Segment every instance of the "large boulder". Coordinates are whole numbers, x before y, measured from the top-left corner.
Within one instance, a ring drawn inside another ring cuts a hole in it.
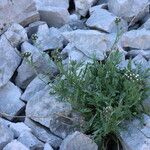
[[[14,136],[13,132],[8,128],[0,124],[0,149],[2,150],[7,144],[13,140]]]
[[[132,30],[128,32],[124,33],[121,39],[121,43],[122,47],[128,47],[126,48],[131,47],[129,48],[144,49],[142,50],[146,49],[150,49],[150,30],[142,29],[140,30]]]
[[[60,148],[60,150],[98,150],[98,147],[94,141],[93,141],[87,136],[82,133],[78,132],[74,132],[74,133],[70,135],[65,139],[64,140],[61,145]]]
[[[147,12],[148,14],[149,10],[147,6],[149,5],[149,0],[141,0],[143,1],[139,0],[110,0],[108,1],[108,5],[110,12],[111,12],[117,16],[121,17],[126,20],[129,21],[130,21],[142,11],[144,14],[143,15],[139,15],[142,16]],[[145,10],[144,13],[143,10],[144,10]]]
[[[16,86],[12,83],[10,82],[9,81],[6,85],[0,88],[0,112],[4,113],[3,116],[4,117],[10,120],[12,120],[14,117],[14,115],[18,115],[22,110],[25,106],[25,103],[20,100],[21,94],[21,90]]]
[[[17,49],[13,48],[9,42],[3,34],[0,38],[0,87],[3,86],[8,83],[8,82],[13,75],[15,71],[19,65],[21,61],[21,59],[19,55],[16,53],[18,52]]]
[[[111,32],[119,32],[120,30],[125,31],[127,31],[127,25],[126,20],[125,22],[122,18],[120,21],[117,26],[116,20],[119,18],[116,16],[104,9],[101,9],[100,6],[96,6],[90,9],[90,18],[87,20],[86,25],[92,28],[93,28],[103,31],[110,33]]]
[[[56,95],[50,95],[50,90],[49,85],[42,90],[37,93],[30,101],[28,101],[26,108],[26,116],[30,117],[33,120],[37,122],[38,122],[46,127],[50,128],[50,132],[51,131],[56,135],[63,138],[67,136],[71,131],[72,123],[71,119],[69,119],[69,117],[71,114],[72,108],[70,104],[66,102],[61,102]]]
[[[80,14],[80,15],[85,17],[86,16],[88,11],[92,5],[93,5],[98,1],[96,0],[74,0],[76,12]]]
[[[103,60],[105,58],[107,49],[108,47],[107,42],[107,38],[106,34],[97,31],[91,30],[74,30],[76,31],[68,32],[64,32],[63,35],[69,42],[70,43],[75,47],[82,52],[87,56],[91,58],[95,57],[96,58],[100,60]]]
[[[15,22],[18,23],[19,23],[24,26],[28,25],[28,24],[33,22],[39,20],[39,14],[36,8],[36,6],[34,0],[2,0],[0,4],[0,22],[0,28],[5,30],[10,24]]]
[[[17,85],[22,88],[25,89],[30,82],[35,78],[37,74],[44,73],[42,74],[49,75],[51,77],[56,74],[58,70],[57,69],[56,65],[54,63],[46,53],[42,52],[34,46],[27,42],[24,42],[22,45],[22,52],[23,54],[30,53],[30,55],[27,59],[26,57],[24,58],[22,63],[17,70],[18,73],[16,78],[15,80]]]

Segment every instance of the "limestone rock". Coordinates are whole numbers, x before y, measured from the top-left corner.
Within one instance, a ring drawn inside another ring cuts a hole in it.
[[[3,126],[4,125],[0,125],[0,149],[3,149],[7,144],[13,140],[14,136],[13,132],[8,128]]]
[[[54,49],[62,48],[63,46],[63,38],[60,31],[57,29],[53,27],[49,29],[49,27],[45,24],[40,26],[39,26],[37,34],[37,39],[35,43],[35,47],[36,46],[43,51],[51,49],[53,50]]]
[[[14,119],[13,118],[13,115],[17,115],[21,112],[25,105],[20,99],[21,95],[21,90],[16,86],[12,83],[10,82],[8,82],[7,85],[4,86],[0,88],[0,112],[6,113],[7,114],[11,116],[5,116],[4,114],[4,117],[10,120]]]
[[[65,137],[68,133],[70,131],[70,127],[72,124],[70,126],[70,122],[72,123],[67,117],[71,114],[72,108],[70,104],[68,103],[59,101],[58,97],[55,95],[50,95],[49,92],[50,92],[49,85],[42,90],[37,93],[30,101],[28,101],[26,108],[26,115],[30,117],[33,120],[37,122],[38,122],[46,127],[50,128],[50,132],[51,130],[54,134],[59,136],[60,137]],[[38,117],[33,117],[36,116]]]
[[[16,140],[13,140],[13,141],[6,145],[3,150],[29,150],[26,146]]]
[[[27,102],[32,99],[33,96],[41,90],[45,88],[45,87],[48,83],[48,77],[41,74],[39,75],[33,80],[31,82],[27,87],[24,93],[22,94],[21,99],[22,100],[26,102]]]
[[[20,56],[17,53],[17,49],[15,49],[11,46],[9,42],[3,34],[0,38],[0,87],[3,86],[8,83],[8,82],[13,75],[15,71],[19,65],[21,60]]]
[[[25,131],[26,132],[22,132],[18,138],[17,140],[23,144],[28,148],[31,150],[42,149],[43,145],[43,143],[36,138],[31,132]]]
[[[62,143],[60,147],[60,150],[98,150],[98,146],[87,136],[82,133],[78,132],[74,132],[74,133],[70,135],[65,139],[64,140]]]
[[[124,33],[121,39],[121,43],[122,47],[128,47],[133,48],[146,50],[144,49],[150,49],[150,31],[145,29],[140,29],[142,30],[134,30]]]
[[[0,28],[3,29],[7,28],[12,23],[18,23],[24,26],[28,25],[28,24],[33,22],[39,20],[39,14],[36,8],[34,0],[12,0],[14,1],[6,0],[2,0],[0,4],[0,22]]]
[[[24,58],[22,63],[17,70],[18,74],[15,80],[17,85],[22,88],[26,88],[29,83],[35,78],[37,74],[44,73],[42,74],[48,75],[52,77],[53,75],[57,74],[57,70],[58,72],[56,65],[54,63],[46,53],[42,52],[34,46],[27,42],[24,42],[22,45],[22,53],[30,52],[28,53],[32,54],[27,58]],[[32,63],[31,61],[32,58]]]
[[[20,133],[26,132],[30,132],[31,130],[29,127],[22,122],[17,122],[19,123],[13,123],[10,125],[10,129],[14,132],[14,136],[17,138],[22,134]]]
[[[25,124],[31,128],[32,129],[32,133],[40,140],[46,143],[48,143],[55,148],[58,148],[60,145],[62,141],[62,139],[58,137],[51,133],[48,129],[41,125],[33,121],[28,118],[25,119]]]
[[[127,31],[127,25],[126,20],[125,22],[122,18],[121,20],[118,25],[118,27],[116,23],[117,22],[115,22],[118,17],[116,16],[104,9],[102,9],[98,6],[94,6],[96,7],[91,8],[90,14],[90,18],[87,20],[86,25],[92,28],[93,28],[103,31],[110,33],[111,32],[118,32],[118,30],[125,31]]]
[[[129,21],[131,21],[134,17],[138,15],[139,13],[140,12],[148,6],[149,2],[149,0],[141,0],[143,1],[139,0],[110,0],[108,1],[108,5],[110,12],[111,12],[117,16],[121,17],[126,20]],[[147,12],[149,11],[147,8]]]
[[[63,35],[69,42],[70,43],[75,47],[82,52],[87,56],[90,58],[92,58],[94,57],[100,60],[103,60],[105,58],[107,49],[108,48],[107,43],[107,38],[106,34],[97,31],[91,30],[74,30],[76,31],[68,32],[64,32]]]
[[[150,134],[149,130],[150,132],[150,126],[149,128],[150,122],[150,117],[146,115],[143,116],[144,121],[142,124],[141,121],[137,119],[135,119],[131,122],[128,122],[126,125],[125,123],[126,129],[125,131],[120,131],[120,139],[123,146],[124,150],[148,150],[150,146]]]
[[[91,6],[97,2],[97,0],[74,0],[76,12],[80,14],[80,15],[85,17],[87,14],[87,13]]]
[[[44,150],[53,150],[53,149],[47,142],[44,147]]]

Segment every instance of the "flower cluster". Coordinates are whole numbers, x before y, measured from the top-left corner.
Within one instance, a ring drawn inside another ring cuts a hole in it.
[[[124,75],[125,78],[134,82],[135,81],[139,82],[140,80],[141,82],[140,75],[132,72],[128,70],[127,71]]]

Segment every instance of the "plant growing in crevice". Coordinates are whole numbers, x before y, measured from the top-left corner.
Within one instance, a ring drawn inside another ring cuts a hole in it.
[[[111,53],[107,60],[103,63],[93,59],[93,63],[88,63],[84,68],[81,64],[74,62],[70,63],[67,69],[64,69],[60,62],[59,64],[60,74],[55,80],[52,86],[55,93],[59,95],[61,99],[68,102],[72,104],[74,111],[80,112],[83,117],[84,117],[85,121],[83,128],[84,133],[89,134],[97,142],[101,140],[105,137],[110,134],[117,134],[120,128],[120,124],[124,122],[127,118],[129,120],[143,112],[141,105],[143,100],[145,99],[147,90],[145,81],[146,83],[147,72],[141,74],[141,72],[138,67],[136,70],[131,69],[131,64],[129,61],[128,67],[121,70],[117,67],[120,61],[120,55],[119,51]]]

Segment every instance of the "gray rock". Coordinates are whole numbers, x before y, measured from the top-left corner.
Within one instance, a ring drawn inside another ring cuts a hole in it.
[[[53,7],[59,7],[67,9],[69,8],[69,0],[45,0],[43,1],[39,0],[35,0],[37,8],[40,9],[40,8],[52,6]]]
[[[120,139],[123,146],[124,150],[149,150],[150,144],[150,126],[149,128],[150,122],[150,117],[146,115],[144,115],[143,120],[144,118],[143,122],[143,124],[140,120],[136,119],[131,122],[129,122],[125,124],[126,128],[126,130],[124,131],[120,131]]]
[[[129,21],[130,21],[136,16],[144,9],[148,6],[149,0],[141,0],[143,1],[139,0],[110,0],[108,1],[108,5],[110,12],[111,12],[117,16],[121,17],[126,20]],[[149,11],[147,8],[147,12]]]
[[[23,144],[28,148],[31,150],[42,149],[44,145],[43,144],[43,143],[36,138],[31,132],[25,131],[27,132],[22,132],[18,138],[17,140]]]
[[[6,145],[3,150],[29,150],[26,146],[16,140],[13,140],[13,141]]]
[[[150,60],[150,50],[130,50],[128,53],[129,56],[134,57],[138,55],[139,54],[146,58],[148,60]]]
[[[26,125],[22,122],[17,122],[19,123],[12,123],[10,126],[10,128],[14,133],[15,138],[17,138],[22,134],[20,133],[27,132],[31,132],[31,129]]]
[[[142,26],[142,28],[147,29],[145,30],[150,30],[150,17]]]
[[[70,135],[65,139],[64,140],[61,145],[60,148],[60,150],[98,150],[98,146],[87,136],[82,133],[75,131],[77,132],[75,132],[71,135]]]
[[[148,98],[144,100],[142,104],[144,109],[144,112],[149,115],[150,115],[150,95]]]
[[[38,29],[39,26],[42,25],[46,24],[46,22],[42,21],[36,21],[36,22],[29,24],[29,26],[25,28],[27,32],[28,37],[31,37],[32,35],[37,33]]]
[[[127,31],[127,22],[122,19],[121,20],[118,26],[115,22],[118,17],[116,16],[104,9],[101,9],[100,6],[96,6],[90,9],[90,18],[87,20],[86,25],[89,27],[97,29],[102,31],[109,32],[109,33],[112,32],[116,32],[120,30],[123,31]]]
[[[71,26],[67,24],[65,25],[60,28],[59,29],[60,32],[72,31],[74,30],[70,27]]]
[[[53,150],[53,149],[47,142],[44,147],[44,150]]]
[[[7,144],[13,140],[14,136],[13,132],[8,128],[3,126],[4,125],[0,125],[0,149],[2,150]]]
[[[149,67],[148,64],[147,60],[140,54],[138,54],[133,60],[132,58],[132,62],[136,65],[141,65],[143,67],[141,68],[145,68]]]
[[[44,6],[46,7],[42,7],[38,9],[40,14],[41,20],[46,22],[50,27],[60,27],[68,23],[69,21],[69,14],[68,10],[62,7],[60,7]]]
[[[37,34],[37,38],[38,37],[35,43],[35,47],[36,46],[41,50],[43,51],[51,49],[58,49],[63,47],[63,40],[64,40],[62,36],[60,31],[57,29],[53,27],[49,29],[49,27],[45,24],[40,26],[39,26]]]
[[[72,109],[70,104],[65,102],[61,102],[56,95],[50,95],[50,90],[49,85],[42,90],[37,93],[30,101],[28,101],[26,108],[26,115],[30,117],[33,120],[37,122],[38,122],[46,127],[50,128],[50,132],[51,130],[54,134],[59,136],[60,137],[64,137],[67,135],[72,124],[72,122],[68,119],[68,117],[71,113]],[[68,124],[67,126],[67,122],[68,120]],[[70,121],[71,123],[71,124],[70,126]]]
[[[20,24],[24,26],[28,25],[28,24],[38,20],[40,19],[39,17],[39,13],[37,12],[36,7],[34,1],[35,0],[25,0],[27,1],[21,0],[12,0],[14,1],[3,0],[0,4],[0,10],[1,8],[0,15],[0,19],[1,17],[0,24],[0,28],[4,28],[3,29],[7,28],[10,24],[15,22]]]
[[[25,124],[28,126],[32,129],[32,133],[40,140],[46,143],[48,143],[55,148],[58,148],[60,145],[62,141],[62,139],[52,134],[48,129],[37,123],[33,121],[28,118],[25,119]]]
[[[63,35],[66,39],[67,40],[75,47],[82,52],[87,56],[90,58],[96,57],[97,59],[102,60],[105,58],[107,49],[108,48],[107,43],[107,38],[106,34],[97,31],[91,30],[75,30],[77,31],[68,32],[64,32]]]
[[[148,30],[142,29],[140,30],[134,30],[124,33],[121,39],[121,43],[122,47],[129,47],[139,49],[150,49],[150,31]]]
[[[13,47],[17,47],[22,43],[28,40],[27,34],[25,29],[20,25],[16,23],[13,23],[4,34],[9,42],[10,42]]]
[[[8,81],[7,85],[4,86],[0,88],[0,112],[5,113],[11,116],[5,116],[5,115],[3,116],[9,120],[12,120],[13,119],[13,115],[17,115],[21,112],[25,105],[20,99],[21,94],[21,90],[16,86],[13,83],[9,82]]]
[[[85,17],[87,14],[87,13],[91,6],[92,6],[98,1],[96,0],[74,0],[76,12],[80,14],[80,15]]]
[[[48,83],[48,77],[41,74],[39,75],[32,81],[31,82],[27,87],[24,93],[22,94],[21,99],[22,100],[26,102],[27,102],[33,98],[33,96],[41,90],[45,88],[45,87]]]
[[[22,53],[24,53],[28,52],[32,55],[27,58],[24,58],[22,63],[17,70],[18,73],[16,78],[15,81],[18,86],[24,89],[25,88],[26,88],[29,83],[36,77],[36,75],[41,73],[47,75],[49,75],[51,77],[56,74],[57,74],[57,70],[58,72],[56,65],[54,63],[46,53],[42,52],[38,49],[29,43],[28,42],[24,42],[22,45]]]
[[[12,47],[4,35],[2,35],[0,39],[0,87],[5,85],[13,75],[16,69],[19,65],[21,60],[20,56],[17,54],[17,50]]]

